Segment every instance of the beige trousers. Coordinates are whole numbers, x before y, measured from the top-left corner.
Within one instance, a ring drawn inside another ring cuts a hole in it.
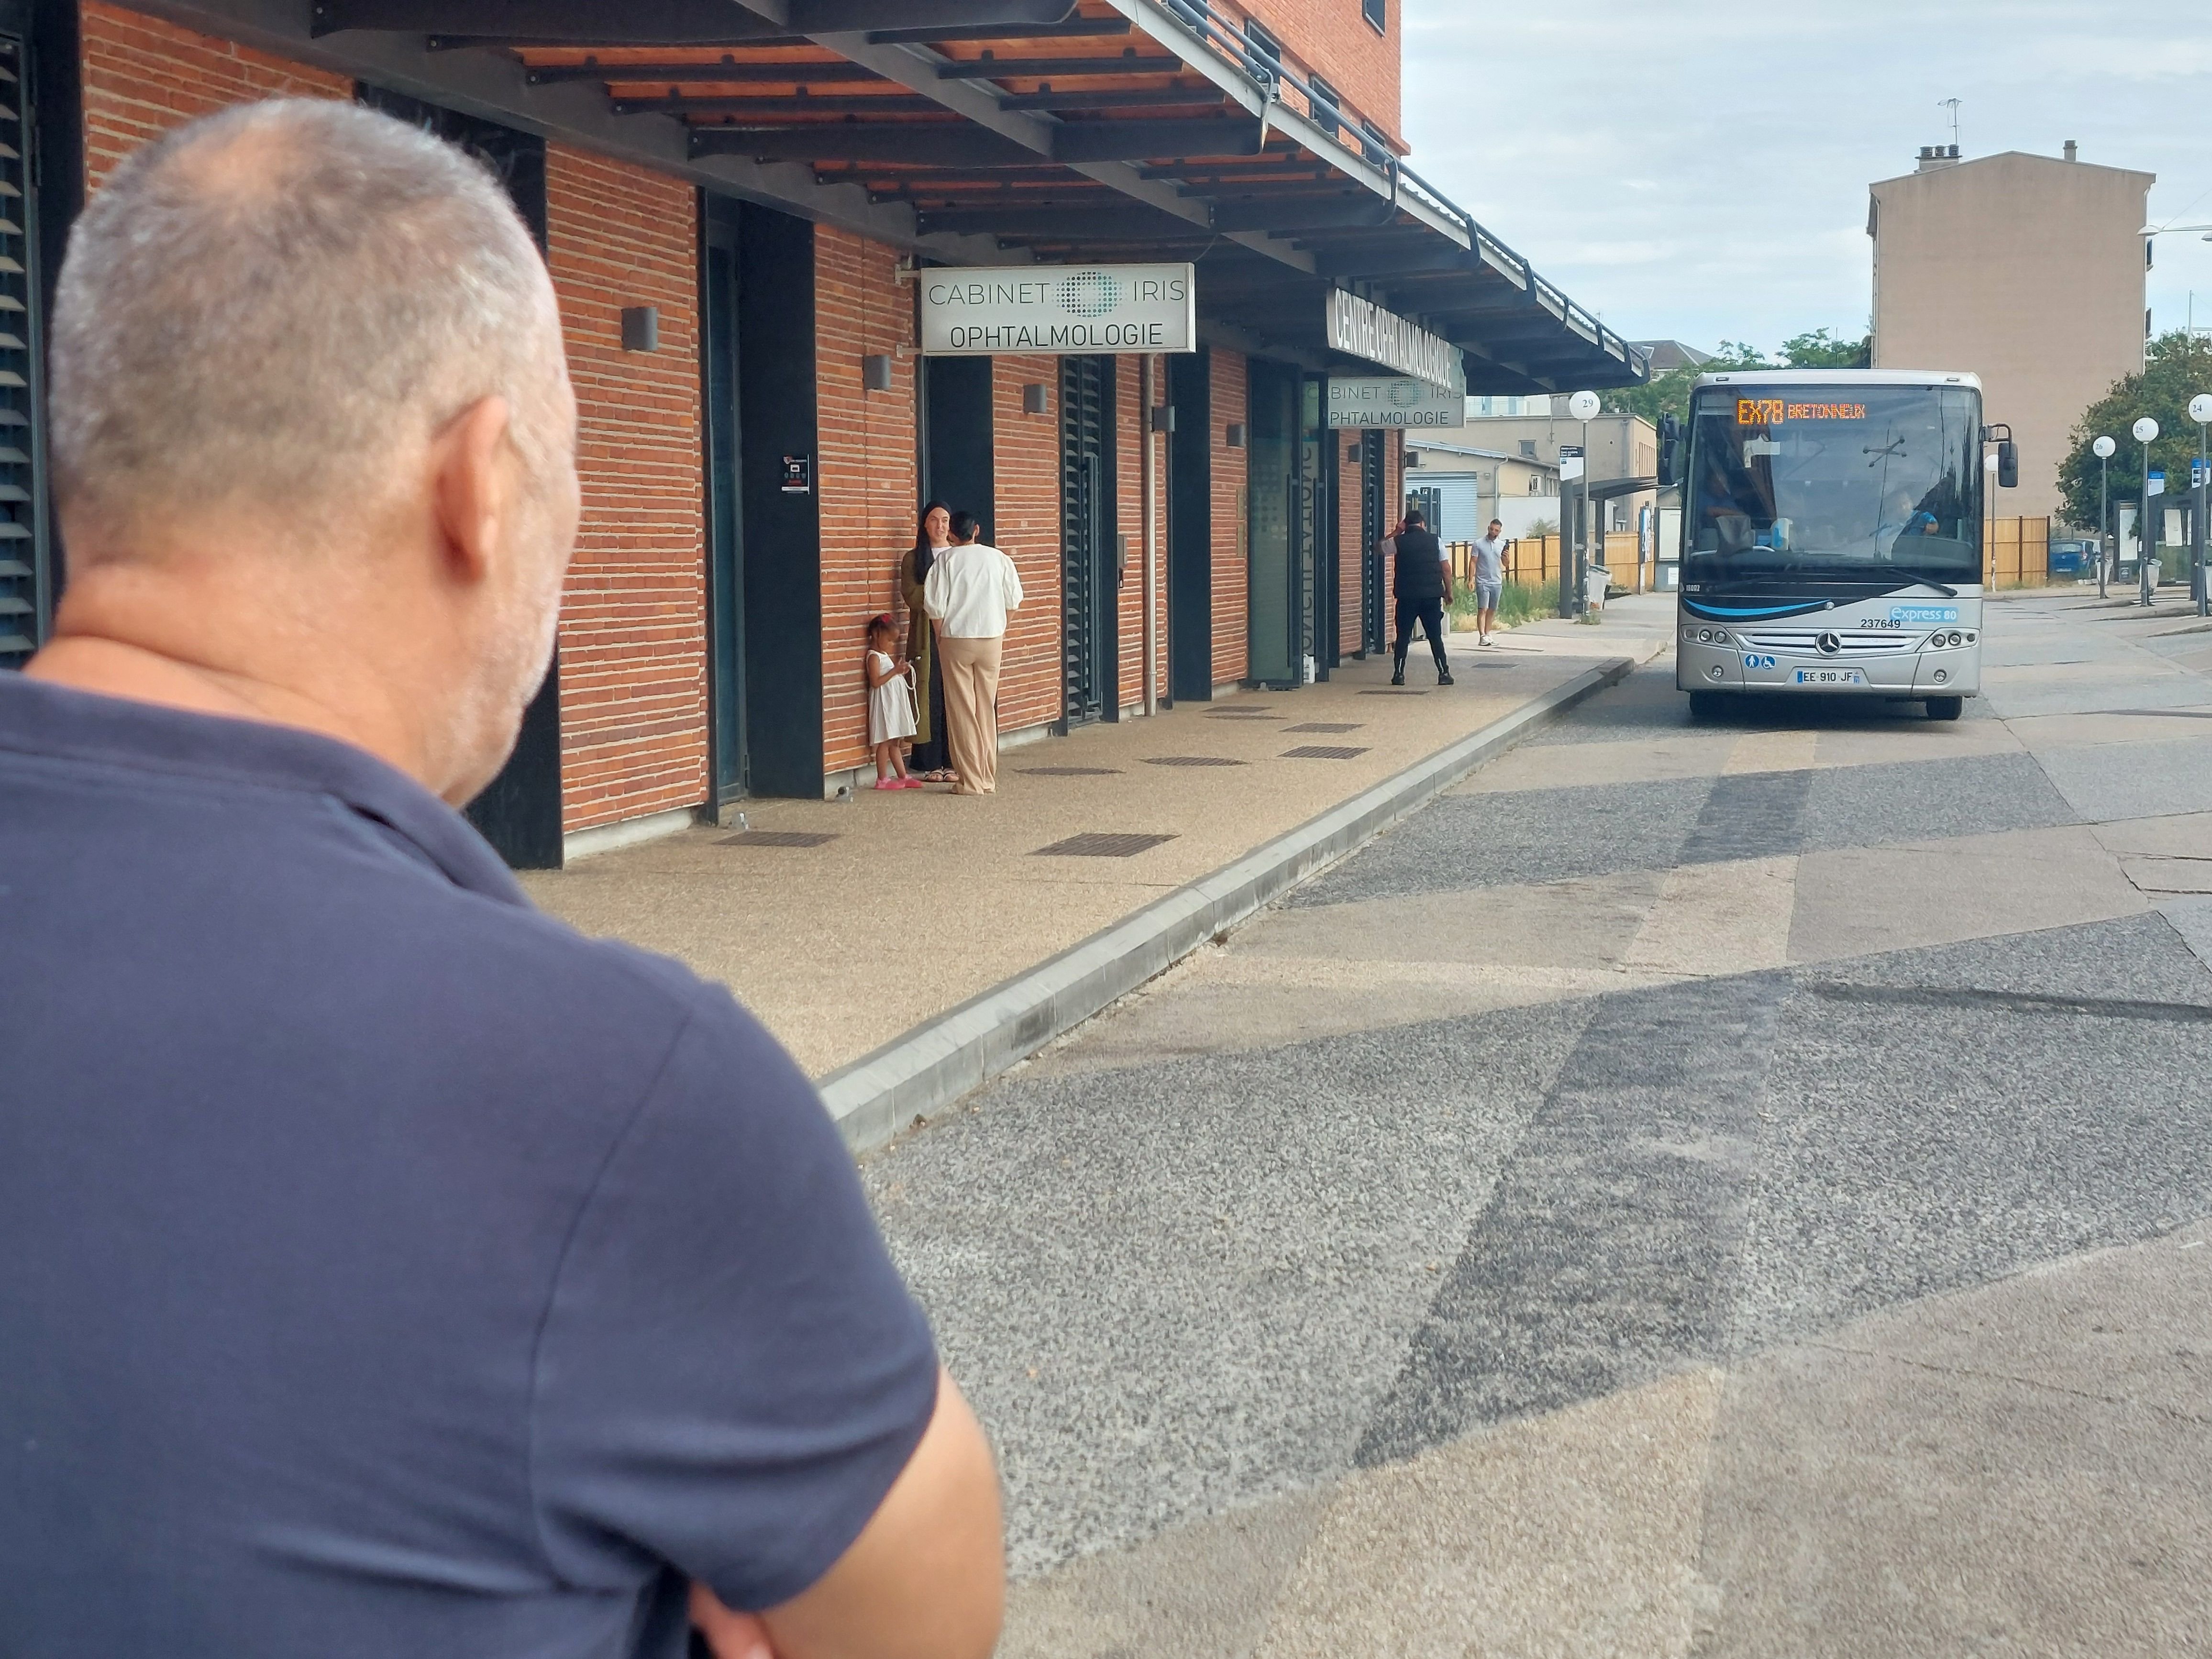
[[[996,701],[1004,637],[956,638],[939,636],[936,644],[940,653],[948,742],[951,763],[959,777],[955,793],[994,793],[998,750]]]

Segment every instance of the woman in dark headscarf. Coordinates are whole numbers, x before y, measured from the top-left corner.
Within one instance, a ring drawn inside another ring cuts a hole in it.
[[[941,669],[934,645],[932,625],[925,608],[923,585],[935,557],[951,544],[950,511],[943,502],[933,501],[923,508],[915,543],[898,564],[898,581],[909,616],[906,654],[915,669],[917,688],[917,728],[908,761],[909,775],[926,782],[955,781],[949,763]]]

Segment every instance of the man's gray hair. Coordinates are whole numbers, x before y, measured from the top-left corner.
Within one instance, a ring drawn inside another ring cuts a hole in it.
[[[400,487],[392,463],[474,402],[496,393],[509,398],[516,441],[532,474],[550,459],[559,336],[556,304],[536,245],[489,170],[455,148],[383,114],[337,100],[277,100],[230,108],[176,130],[125,160],[72,228],[50,330],[50,448],[61,506],[118,537],[179,512],[228,501],[265,507],[316,541],[356,523]]]

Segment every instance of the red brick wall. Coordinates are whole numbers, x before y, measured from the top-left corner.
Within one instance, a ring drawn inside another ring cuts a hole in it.
[[[1388,135],[1402,142],[1401,119],[1401,10],[1407,0],[1386,0],[1387,33],[1380,34],[1363,18],[1360,0],[1215,0],[1227,16],[1254,15],[1282,42],[1294,72],[1313,70],[1331,83],[1357,112],[1376,122]]]
[[[1384,489],[1386,528],[1397,525],[1409,504],[1406,495],[1406,481],[1403,465],[1403,431],[1393,431],[1383,434],[1385,445],[1385,470]],[[1383,584],[1386,638],[1395,639],[1391,597],[1395,592],[1395,561],[1394,557],[1386,559]]]
[[[866,688],[862,665],[866,618],[884,610],[904,615],[896,579],[899,558],[913,544],[919,487],[912,289],[895,280],[897,251],[832,227],[816,229],[817,441],[817,488],[820,502],[825,770],[836,772],[867,761]],[[864,390],[862,358],[872,354],[892,356],[892,387],[884,392]]]
[[[88,188],[97,189],[124,155],[176,126],[230,105],[281,94],[350,99],[354,83],[349,78],[269,56],[98,0],[85,0],[81,9],[83,113]]]
[[[549,264],[556,284],[580,414],[579,469],[584,514],[564,597],[560,633],[565,830],[697,805],[707,797],[707,667],[695,194],[691,186],[634,166],[555,143],[548,145]],[[642,304],[659,307],[659,349],[648,355],[621,349],[619,311]]]
[[[1139,358],[1135,356],[1116,356],[1115,404],[1116,533],[1125,539],[1127,555],[1116,604],[1116,692],[1122,707],[1142,706],[1142,636],[1143,499],[1140,474],[1142,435]]]
[[[1168,598],[1166,546],[1168,497],[1167,467],[1168,439],[1163,434],[1149,434],[1145,431],[1143,410],[1139,408],[1136,430],[1139,453],[1132,461],[1133,468],[1142,465],[1141,446],[1150,442],[1154,469],[1154,647],[1152,684],[1158,698],[1168,696]],[[1133,671],[1143,655],[1141,633],[1141,535],[1144,526],[1140,471],[1137,515],[1131,522],[1133,557],[1131,589],[1123,607]],[[1166,357],[1153,357],[1152,402],[1163,405],[1168,400]],[[1145,688],[1141,673],[1133,672],[1125,680],[1124,701],[1140,705]]]
[[[1355,442],[1363,445],[1373,438],[1372,433],[1346,430],[1339,434],[1337,477],[1339,568],[1339,648],[1340,655],[1347,657],[1361,647],[1361,579],[1364,556],[1361,517],[1363,466],[1350,458]]]
[[[1061,586],[1059,359],[1051,356],[997,356],[993,362],[995,526],[999,545],[1014,559],[1025,592],[1022,607],[1011,619],[1002,660],[999,714],[1001,731],[1012,731],[1059,720],[1064,714],[1061,653]],[[1037,416],[1022,412],[1021,386],[1039,382],[1049,387],[1050,414]]]
[[[1249,449],[1227,447],[1224,440],[1227,426],[1249,424],[1246,361],[1241,355],[1214,348],[1210,353],[1212,419],[1211,458],[1212,542],[1212,678],[1217,684],[1243,679],[1249,665],[1249,594],[1247,558],[1243,527]]]
[[[694,194],[690,185],[556,144],[548,149],[549,254],[580,404],[580,470],[585,511],[561,620],[565,830],[574,830],[695,804],[706,795],[704,605]],[[172,127],[231,104],[275,95],[352,96],[350,79],[269,56],[96,0],[84,0],[82,14],[88,185],[96,188],[125,153]],[[641,303],[659,307],[660,350],[628,355],[619,349],[619,309]]]

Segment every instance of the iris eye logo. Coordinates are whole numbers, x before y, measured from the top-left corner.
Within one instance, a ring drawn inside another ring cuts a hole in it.
[[[1086,270],[1064,279],[1058,286],[1058,300],[1062,309],[1073,316],[1092,319],[1106,316],[1118,307],[1121,299],[1117,281],[1102,271]]]
[[[1388,384],[1386,400],[1393,407],[1410,407],[1422,401],[1424,394],[1422,387],[1411,380],[1394,380]]]

